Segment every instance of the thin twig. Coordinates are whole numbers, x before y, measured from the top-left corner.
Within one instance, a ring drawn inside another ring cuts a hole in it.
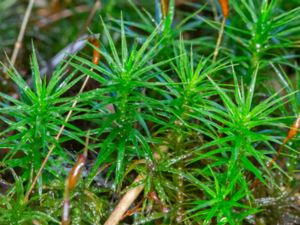
[[[17,40],[15,43],[14,49],[10,60],[12,67],[15,64],[18,54],[22,44],[23,39],[28,22],[30,16],[35,0],[30,0],[25,13],[24,17],[19,33]]]
[[[80,37],[88,27],[92,20],[92,19],[97,11],[101,6],[101,2],[98,0],[96,0],[88,17],[86,20],[85,24],[84,25],[79,32],[76,39],[78,40]],[[73,47],[75,46],[71,46],[71,51],[73,51]]]
[[[116,225],[122,220],[123,216],[132,204],[140,194],[144,188],[144,185],[142,184],[129,190],[122,198],[114,210],[104,224],[105,225]],[[134,181],[133,183],[135,183],[140,181],[145,177],[142,175],[138,175]]]
[[[88,18],[87,19],[83,28],[84,29],[80,31],[82,32],[78,34],[80,34],[88,27],[92,20],[95,15],[95,14],[97,11],[101,6],[101,2],[98,0],[96,0],[96,1],[93,6]]]
[[[221,25],[219,32],[218,39],[216,45],[215,52],[214,50],[213,56],[212,63],[215,63],[216,60],[219,52],[220,46],[221,44],[224,31],[224,29],[226,21],[226,17],[223,17]]]
[[[91,10],[91,8],[87,6],[83,5],[82,5],[75,7],[74,10],[66,9],[57,13],[51,15],[46,18],[44,18],[39,21],[38,21],[36,25],[40,28],[42,28],[50,24],[60,20],[63,19],[64,19],[78,13],[83,13],[92,11]],[[92,10],[94,10],[93,8]]]
[[[214,17],[215,20],[219,19],[218,18],[217,7],[214,0],[210,0],[210,2],[211,4]]]
[[[142,184],[138,186],[137,186],[134,188],[129,190],[122,198],[114,210],[104,224],[105,225],[116,225],[123,219],[125,214],[129,208],[130,206],[136,199],[143,190],[144,189],[144,185]],[[136,183],[144,179],[144,175],[140,174],[136,177],[136,178],[133,183]],[[159,154],[155,152],[154,154],[154,158],[157,160],[161,159]],[[159,146],[162,147],[164,146]]]

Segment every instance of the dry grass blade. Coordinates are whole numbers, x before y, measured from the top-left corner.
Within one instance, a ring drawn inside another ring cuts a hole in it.
[[[214,63],[216,61],[220,48],[221,44],[224,31],[224,29],[226,21],[226,17],[223,17],[223,18],[219,32],[218,39],[217,41],[215,50],[213,54],[213,58],[212,62]]]
[[[43,28],[48,25],[63,19],[65,19],[74,15],[78,13],[83,13],[88,12],[92,9],[90,7],[83,5],[79,6],[78,6],[71,10],[70,9],[66,9],[60,12],[53,14],[48,17],[41,20],[37,22],[37,26],[40,28]]]
[[[215,50],[213,54],[213,58],[212,62],[214,63],[215,62],[219,52],[220,46],[221,44],[224,31],[224,29],[227,17],[228,17],[229,11],[228,1],[226,0],[219,0],[220,5],[221,5],[223,16],[222,22],[221,25],[219,32],[218,39],[217,41]]]
[[[122,220],[123,216],[142,191],[144,189],[144,185],[140,185],[130,190],[122,197],[122,198],[116,207],[107,220],[104,224],[105,225],[116,225]],[[142,175],[138,175],[134,181],[133,183],[139,182],[140,181],[144,178]]]
[[[30,0],[28,5],[26,11],[22,24],[20,30],[17,40],[15,43],[15,46],[10,60],[12,67],[15,64],[19,51],[21,47],[21,45],[25,32],[28,22],[33,6],[35,2],[35,0]]]

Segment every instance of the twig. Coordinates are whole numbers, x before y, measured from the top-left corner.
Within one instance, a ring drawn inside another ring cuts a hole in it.
[[[83,28],[84,29],[80,31],[83,32],[88,27],[92,20],[95,15],[95,14],[97,11],[101,6],[101,2],[98,0],[96,0],[93,6],[88,18],[87,19]],[[79,34],[81,34],[80,32]]]
[[[219,52],[220,46],[221,44],[224,31],[224,29],[226,21],[226,17],[223,17],[221,25],[219,32],[218,39],[216,45],[215,52],[214,50],[212,62],[214,63],[215,62]]]
[[[12,67],[15,64],[18,54],[22,44],[22,42],[25,32],[28,22],[30,16],[35,0],[30,0],[25,13],[24,17],[19,33],[17,40],[15,43],[14,49],[10,60]]]
[[[64,19],[73,15],[77,13],[80,13],[89,12],[91,8],[87,6],[83,5],[74,8],[74,10],[66,9],[62,11],[51,15],[46,18],[44,18],[39,21],[38,21],[36,25],[40,28],[42,28],[46,26],[59,20]],[[93,8],[92,10],[94,10]]]
[[[122,197],[122,198],[114,210],[104,224],[105,225],[116,225],[123,219],[125,214],[129,208],[130,206],[136,199],[142,191],[144,189],[144,185],[142,184],[130,190]],[[144,180],[144,175],[140,174],[136,177],[136,178],[133,183],[135,183],[141,181],[143,178]],[[159,153],[158,155],[155,151],[154,156],[155,160],[159,160],[160,158]],[[166,212],[168,211],[167,207],[165,207],[164,212]]]
[[[144,185],[142,184],[130,190],[122,197],[122,198],[114,210],[104,224],[105,225],[116,225],[122,220],[123,216],[132,204],[140,194],[144,188]],[[143,175],[138,175],[134,181],[134,183],[141,181],[144,177]]]
[[[85,44],[86,41],[85,40],[90,38],[90,35],[82,35],[84,32],[88,27],[92,20],[92,19],[97,11],[101,6],[101,2],[98,0],[96,0],[88,17],[84,25],[79,32],[75,41],[74,41],[65,48],[62,50],[55,56],[53,58],[49,64],[49,66],[47,66],[41,69],[41,73],[42,75],[44,74],[56,66],[62,59],[62,57],[64,57],[66,53],[71,54],[73,54],[82,49]],[[80,6],[81,8],[83,7],[81,6]]]
[[[218,55],[222,39],[224,31],[224,27],[225,27],[226,20],[229,14],[229,7],[228,0],[219,0],[219,3],[221,7],[223,16],[222,23],[220,28],[217,42],[215,50],[213,54],[212,64],[213,63],[215,62]]]
[[[217,8],[214,0],[210,0],[211,6],[212,6],[212,10],[214,15],[214,19],[217,20],[218,18]]]
[[[76,39],[78,40],[79,38],[86,29],[87,31],[87,29],[89,25],[92,20],[92,19],[97,11],[101,6],[101,2],[98,0],[96,0],[93,6],[89,16],[86,20],[86,21],[84,25],[79,32]],[[73,47],[74,47],[76,46],[71,46],[71,51],[73,51]]]

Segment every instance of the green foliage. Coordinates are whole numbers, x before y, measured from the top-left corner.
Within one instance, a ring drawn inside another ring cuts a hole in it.
[[[241,4],[237,2],[233,2],[233,7],[240,19],[238,20],[228,27],[228,36],[232,41],[236,42],[237,50],[232,50],[240,56],[241,52],[241,58],[237,56],[236,60],[243,58],[242,62],[244,61],[248,62],[248,66],[255,67],[258,65],[263,66],[267,66],[271,60],[271,62],[285,64],[288,58],[298,57],[286,49],[297,47],[296,39],[294,39],[295,35],[299,29],[298,24],[300,8],[298,7],[292,10],[283,13],[278,7],[278,1],[241,1]],[[245,57],[248,57],[248,61]]]
[[[2,130],[0,136],[9,136],[0,143],[0,149],[6,148],[10,149],[3,159],[3,163],[10,168],[17,168],[22,169],[22,179],[32,179],[32,175],[36,173],[41,165],[43,159],[46,155],[48,149],[52,144],[56,145],[55,155],[63,157],[55,161],[57,163],[68,158],[66,154],[61,150],[60,143],[54,139],[63,124],[67,128],[64,130],[65,138],[60,140],[61,143],[70,139],[80,141],[79,134],[82,132],[78,128],[70,124],[66,123],[63,115],[71,109],[72,98],[62,96],[81,79],[81,75],[75,78],[76,70],[66,77],[65,71],[67,64],[61,64],[53,74],[49,82],[42,80],[39,71],[36,55],[34,51],[31,61],[32,77],[33,88],[30,87],[16,70],[8,70],[8,74],[18,87],[20,91],[20,100],[16,99],[4,93],[0,93],[2,99],[0,112],[2,121],[6,123],[8,127]],[[57,172],[52,167],[52,174],[57,176]],[[40,189],[42,184],[42,176],[39,181]],[[21,157],[16,156],[21,154]]]
[[[12,171],[15,181],[14,186],[4,195],[0,194],[0,202],[1,206],[0,211],[0,223],[4,225],[7,224],[19,225],[20,224],[32,224],[36,221],[38,221],[42,224],[47,224],[51,221],[55,224],[59,224],[59,221],[47,214],[47,213],[32,209],[30,206],[35,200],[31,200],[28,202],[24,203],[25,192],[22,180],[18,177],[12,169]]]

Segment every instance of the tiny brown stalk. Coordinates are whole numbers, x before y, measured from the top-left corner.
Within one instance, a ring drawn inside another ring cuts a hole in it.
[[[169,6],[169,0],[161,0],[161,10],[164,18],[168,16]]]
[[[63,211],[61,225],[66,225],[70,224],[70,194],[77,184],[79,180],[82,171],[85,165],[85,164],[87,157],[87,152],[89,140],[89,132],[88,132],[86,140],[85,147],[83,154],[80,155],[77,161],[71,170],[68,177],[66,181],[63,206]]]

